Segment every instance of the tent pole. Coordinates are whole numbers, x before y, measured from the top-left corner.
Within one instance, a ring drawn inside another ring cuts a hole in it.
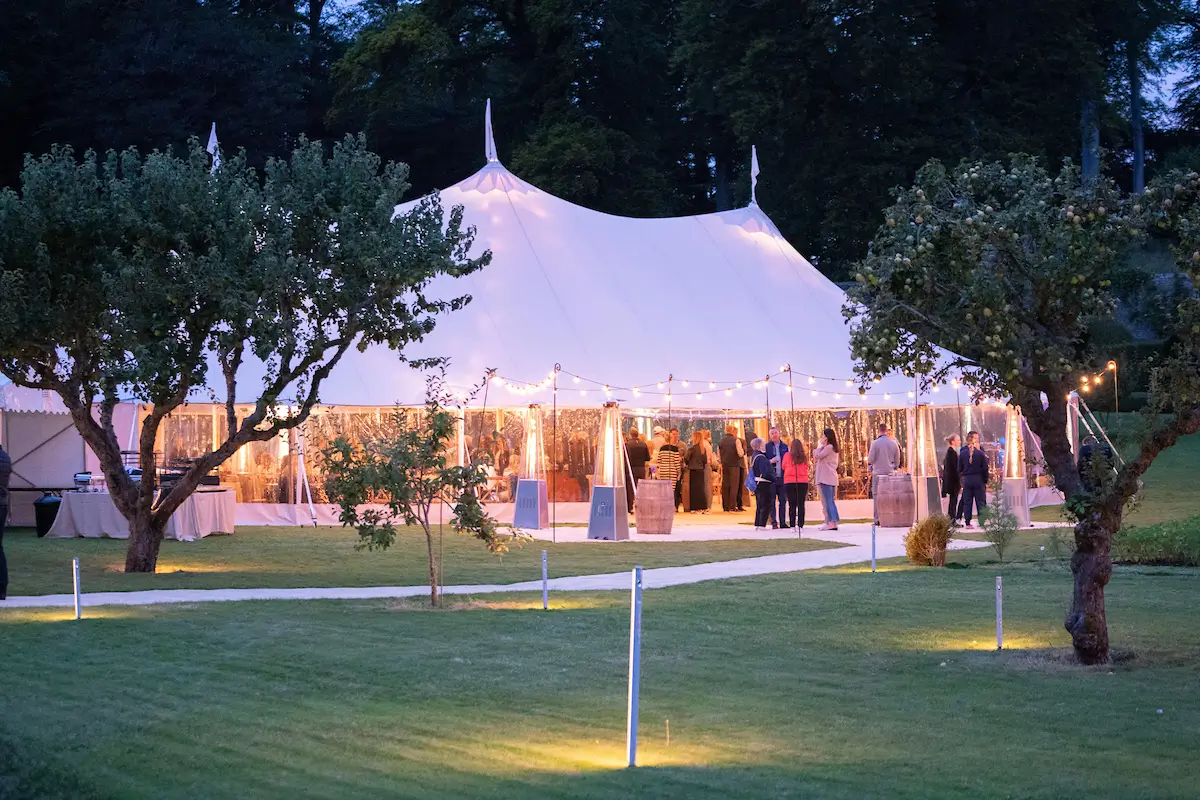
[[[305,464],[306,446],[306,439],[301,428],[297,426],[297,439],[299,447],[298,468],[298,475],[301,487],[307,499],[311,518],[314,528],[318,527],[317,522],[317,516],[315,512],[315,506],[312,497],[310,484],[307,476],[307,472]],[[296,500],[299,501],[301,497],[297,496]]]
[[[488,391],[491,379],[496,373],[496,369],[490,368],[485,371],[484,391],[482,411],[477,426],[477,434],[475,440],[475,444],[477,451],[482,440],[482,426],[486,415],[488,396]],[[497,466],[493,463],[493,467]]]
[[[552,518],[552,543],[556,543],[556,527],[557,523],[556,512],[557,499],[556,480],[558,470],[557,457],[557,376],[561,368],[560,363],[555,363],[553,372],[552,403],[552,447],[551,496]]]
[[[772,424],[772,420],[770,407],[769,394],[770,377],[769,373],[765,378],[764,382],[765,390],[766,413],[768,432]]]
[[[668,431],[672,426],[673,384],[673,373],[668,376],[668,392],[667,396],[668,402]]]
[[[134,451],[135,447],[137,422],[140,414],[140,404],[135,401],[133,405],[133,410],[128,441],[127,451]]]

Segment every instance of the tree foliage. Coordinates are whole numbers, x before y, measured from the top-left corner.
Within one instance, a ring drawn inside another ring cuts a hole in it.
[[[977,399],[1002,398],[1018,405],[1038,438],[1050,472],[1075,520],[1075,596],[1065,624],[1082,661],[1101,664],[1110,658],[1103,592],[1111,573],[1110,547],[1125,510],[1153,459],[1182,435],[1200,430],[1200,360],[1197,356],[1195,293],[1181,296],[1174,314],[1177,343],[1171,360],[1152,369],[1152,398],[1142,416],[1143,428],[1137,451],[1107,481],[1083,482],[1068,439],[1069,396],[1084,376],[1102,372],[1106,355],[1098,350],[1096,333],[1110,317],[1114,302],[1111,279],[1127,245],[1141,235],[1148,224],[1176,238],[1179,263],[1195,278],[1200,244],[1194,237],[1196,178],[1185,176],[1128,201],[1107,177],[1086,180],[1069,161],[1054,175],[1026,155],[1004,162],[964,162],[950,169],[935,161],[924,166],[912,187],[899,189],[865,257],[855,267],[855,284],[845,311],[860,375],[865,382],[898,369],[922,375],[928,384],[959,380]]]
[[[89,151],[81,160],[67,147],[26,163],[20,192],[0,190],[0,370],[18,384],[60,393],[83,438],[99,458],[116,506],[132,525],[126,569],[152,571],[166,522],[201,479],[245,443],[268,440],[302,423],[318,400],[321,383],[349,347],[381,342],[398,352],[430,331],[437,315],[460,308],[469,298],[433,299],[423,289],[438,275],[463,276],[485,264],[488,256],[469,257],[473,232],[463,228],[460,207],[445,215],[432,197],[393,222],[394,207],[407,189],[405,166],[381,163],[359,139],[347,137],[327,154],[320,143],[302,141],[289,160],[269,160],[262,176],[235,155],[210,176],[208,156],[195,140],[184,159],[166,153],[110,152],[102,161]],[[187,401],[210,391],[225,398],[227,440],[196,461],[179,482],[155,496],[154,441],[163,417]],[[119,400],[130,395],[149,407],[139,444],[142,479],[137,485],[125,473],[111,416]],[[256,385],[240,379],[251,360],[262,380]],[[252,398],[254,410],[240,419],[233,403]]]
[[[995,159],[1020,150],[1052,163],[1081,153],[1081,123],[1087,120],[1089,168],[1099,169],[1099,147],[1113,154],[1112,173],[1124,186],[1153,175],[1170,153],[1197,144],[1195,0],[1087,0],[1083,2],[894,0],[872,3],[762,0],[746,5],[713,0],[544,0],[516,3],[505,0],[306,0],[153,0],[115,5],[94,0],[0,1],[0,127],[0,183],[14,182],[24,155],[59,143],[97,150],[178,146],[216,121],[223,138],[246,146],[254,166],[289,152],[297,140],[364,130],[375,153],[414,165],[411,180],[418,193],[445,187],[482,164],[481,108],[492,97],[500,158],[531,181],[567,199],[614,213],[658,216],[726,209],[749,200],[748,149],[757,144],[763,168],[758,197],[786,236],[828,274],[841,279],[865,249],[878,207],[927,160]],[[1153,81],[1161,73],[1183,73],[1180,97],[1157,102]]]
[[[435,546],[434,509],[444,503],[452,506],[451,526],[456,533],[470,535],[483,541],[491,553],[504,554],[519,535],[499,535],[496,522],[478,499],[489,479],[481,463],[472,462],[461,466],[450,463],[460,414],[447,409],[454,397],[444,388],[444,369],[428,378],[424,410],[415,421],[403,407],[394,410],[390,432],[356,443],[339,437],[323,452],[326,489],[339,505],[342,525],[355,528],[360,538],[359,547],[371,550],[389,548],[396,540],[399,525],[420,527],[427,545],[431,605],[439,605],[439,558]]]

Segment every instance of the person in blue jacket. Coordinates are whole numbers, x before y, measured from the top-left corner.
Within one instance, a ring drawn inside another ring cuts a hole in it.
[[[760,438],[756,438],[750,443],[752,454],[750,477],[755,483],[755,530],[764,530],[771,514],[773,514],[776,494],[774,490],[774,471],[773,466],[764,452],[764,441]]]
[[[979,444],[979,435],[977,431],[970,431],[967,435],[967,443],[961,450],[959,456],[959,469],[962,485],[962,498],[960,508],[967,529],[972,528],[972,504],[979,515],[986,506],[986,489],[989,479],[989,459]]]

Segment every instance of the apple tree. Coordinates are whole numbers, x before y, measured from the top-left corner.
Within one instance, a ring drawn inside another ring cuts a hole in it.
[[[259,175],[240,153],[211,173],[207,154],[196,140],[182,157],[166,153],[110,152],[103,158],[58,147],[42,157],[27,157],[18,190],[0,189],[0,370],[16,384],[59,393],[83,439],[97,455],[117,508],[130,523],[126,571],[153,571],[167,522],[204,476],[249,442],[269,440],[302,423],[318,401],[322,382],[350,347],[384,343],[404,359],[404,347],[432,331],[437,315],[460,308],[469,297],[433,298],[425,290],[440,275],[461,276],[483,267],[490,255],[469,256],[474,231],[463,226],[461,207],[445,214],[433,198],[393,221],[394,207],[408,188],[406,165],[381,163],[360,138],[348,137],[331,147],[302,140],[288,159],[271,159]],[[164,418],[191,398],[223,394],[228,436],[215,448],[196,459],[177,483],[159,492],[153,445]],[[121,396],[132,396],[148,408],[138,443],[141,483],[131,481],[124,468],[112,416]],[[265,379],[250,385],[238,380],[249,357],[265,365]],[[239,422],[233,402],[243,395],[253,399],[253,409]]]
[[[956,377],[977,398],[1002,398],[1018,406],[1040,440],[1046,464],[1074,522],[1073,596],[1065,622],[1078,657],[1084,664],[1110,661],[1104,592],[1112,571],[1110,546],[1141,478],[1157,454],[1200,426],[1195,332],[1172,365],[1157,369],[1152,407],[1144,414],[1136,454],[1095,484],[1082,480],[1068,437],[1068,398],[1084,376],[1102,371],[1108,355],[1098,351],[1092,330],[1115,310],[1110,277],[1143,228],[1148,207],[1126,199],[1108,178],[1085,180],[1070,162],[1054,174],[1028,156],[1015,156],[1008,162],[965,162],[951,169],[933,160],[920,170],[912,187],[899,189],[866,256],[857,265],[846,311],[858,373],[864,383],[898,369],[938,384]],[[1192,205],[1180,201],[1196,196],[1194,179],[1167,192],[1178,201],[1148,191],[1165,231],[1178,232],[1187,264],[1197,250]],[[1197,319],[1193,299],[1177,309],[1181,326]]]

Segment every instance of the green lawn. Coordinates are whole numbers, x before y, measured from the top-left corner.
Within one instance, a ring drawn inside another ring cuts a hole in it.
[[[1200,465],[1200,435],[1184,436],[1175,446],[1158,455],[1144,477],[1145,486],[1142,503],[1127,516],[1126,523],[1134,525],[1147,525],[1165,521],[1184,518],[1200,513],[1200,492],[1196,488],[1196,478]],[[1063,521],[1061,506],[1032,508],[1032,518],[1039,521],[1054,522]],[[1128,457],[1135,450],[1117,439],[1117,445]]]
[[[628,607],[624,593],[557,594],[558,607],[545,614],[535,596],[452,598],[450,611],[420,611],[420,602],[286,602],[91,609],[83,622],[66,621],[64,611],[0,611],[5,673],[0,695],[0,797],[240,798],[517,797],[540,798],[949,798],[1194,797],[1200,777],[1200,705],[1196,704],[1200,629],[1200,570],[1117,570],[1108,591],[1113,642],[1133,657],[1108,670],[1067,666],[1061,617],[1071,578],[1054,563],[1005,565],[1007,652],[994,652],[994,567],[987,553],[956,554],[960,569],[913,569],[891,561],[875,576],[858,567],[703,584],[645,593],[640,770],[622,770]],[[1039,535],[1023,534],[1019,553],[1040,553]]]
[[[191,543],[163,542],[156,574],[123,574],[125,541],[98,539],[37,539],[31,529],[6,532],[4,544],[9,563],[11,596],[71,592],[71,558],[80,557],[82,586],[85,592],[174,588],[276,588],[342,586],[419,585],[429,581],[424,536],[415,530],[404,532],[388,551],[355,551],[356,534],[344,528],[307,528],[239,527],[235,535],[210,537]],[[547,550],[550,577],[624,571],[637,564],[649,567],[665,567],[844,546],[816,539],[748,540],[693,542],[589,542],[569,544],[529,542],[501,557],[492,554],[478,541],[447,531],[442,540],[444,552],[443,583],[449,585],[504,583],[541,579],[541,550]]]

